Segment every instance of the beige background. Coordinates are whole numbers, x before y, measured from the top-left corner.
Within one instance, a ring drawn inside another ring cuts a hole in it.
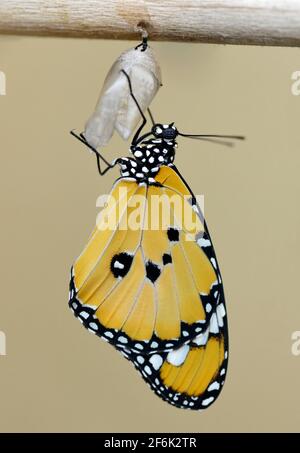
[[[299,430],[300,393],[299,388],[300,358],[291,354],[291,332],[300,330],[299,291],[299,234],[300,144],[299,127],[300,97],[291,95],[291,73],[300,69],[299,49],[264,48],[160,43],[153,43],[163,70],[163,87],[152,105],[156,118],[164,122],[175,121],[181,131],[195,133],[243,133],[248,141],[232,150],[186,139],[180,139],[176,162],[196,194],[205,194],[206,214],[222,270],[229,312],[231,357],[227,382],[220,398],[210,409],[201,413],[179,410],[164,403],[151,392],[131,365],[111,347],[83,329],[67,307],[69,269],[72,262],[81,251],[95,222],[97,196],[109,190],[117,170],[100,179],[93,157],[68,134],[71,127],[81,130],[95,103],[105,75],[113,60],[133,43],[59,39],[0,37],[0,69],[7,75],[7,96],[0,96],[1,279],[0,329],[7,334],[7,356],[0,356],[0,431],[177,432],[288,431]],[[104,153],[110,157],[127,154],[128,145],[116,136]]]

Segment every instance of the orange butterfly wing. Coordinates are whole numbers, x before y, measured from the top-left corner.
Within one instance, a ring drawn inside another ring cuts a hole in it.
[[[228,339],[224,295],[220,274],[212,244],[201,212],[190,190],[174,167],[162,166],[155,178],[156,184],[148,186],[126,178],[120,178],[114,186],[111,194],[114,201],[103,210],[98,223],[86,247],[73,266],[70,287],[70,306],[83,325],[112,344],[134,363],[145,379],[159,396],[176,406],[196,409],[208,407],[215,399],[223,384],[227,363]],[[161,216],[154,216],[156,195],[165,197],[169,208],[159,207]],[[133,216],[140,219],[140,228],[128,228],[128,221]],[[117,205],[117,215],[112,215]],[[141,201],[137,206],[136,201],[136,197]]]

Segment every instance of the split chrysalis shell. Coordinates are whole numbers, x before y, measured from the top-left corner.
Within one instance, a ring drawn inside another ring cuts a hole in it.
[[[128,81],[122,70],[126,71],[131,81],[133,92],[142,110],[145,111],[149,106],[161,84],[161,72],[158,64],[151,49],[148,46],[144,52],[140,48],[124,51],[115,62],[107,75],[94,112],[86,124],[84,135],[89,144],[96,148],[100,146],[105,146],[109,141],[113,134],[115,129],[125,141],[128,139],[141,119],[140,113],[130,94]]]

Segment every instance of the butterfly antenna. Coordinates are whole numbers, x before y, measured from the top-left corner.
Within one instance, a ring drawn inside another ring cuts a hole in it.
[[[230,140],[245,140],[244,136],[234,135],[230,135],[208,134],[200,134],[202,135],[187,134],[179,133],[178,135],[189,138],[201,140],[230,147],[234,147],[234,142]]]

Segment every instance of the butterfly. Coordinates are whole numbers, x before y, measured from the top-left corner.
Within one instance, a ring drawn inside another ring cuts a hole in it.
[[[120,176],[113,186],[110,196],[112,202],[108,202],[99,215],[96,226],[84,250],[72,266],[71,273],[69,305],[74,314],[87,329],[112,345],[132,362],[147,383],[158,396],[173,406],[198,410],[207,408],[216,400],[224,384],[228,360],[228,340],[227,317],[222,279],[216,256],[202,210],[191,190],[174,163],[177,135],[217,142],[221,138],[243,138],[238,136],[196,135],[181,134],[173,124],[156,124],[149,110],[153,126],[150,132],[141,134],[147,121],[134,95],[128,75],[124,72],[128,80],[131,95],[135,102],[143,120],[132,141],[130,148],[133,157],[121,157],[110,163],[86,141],[84,134],[71,133],[95,153],[100,175],[116,166],[120,166]],[[156,197],[163,196],[167,204],[157,210]],[[136,221],[136,228],[131,228],[127,221],[133,217]],[[100,167],[104,161],[106,168]],[[151,223],[154,218],[155,229]],[[173,202],[174,195],[178,203]],[[229,144],[226,140],[220,143]]]

